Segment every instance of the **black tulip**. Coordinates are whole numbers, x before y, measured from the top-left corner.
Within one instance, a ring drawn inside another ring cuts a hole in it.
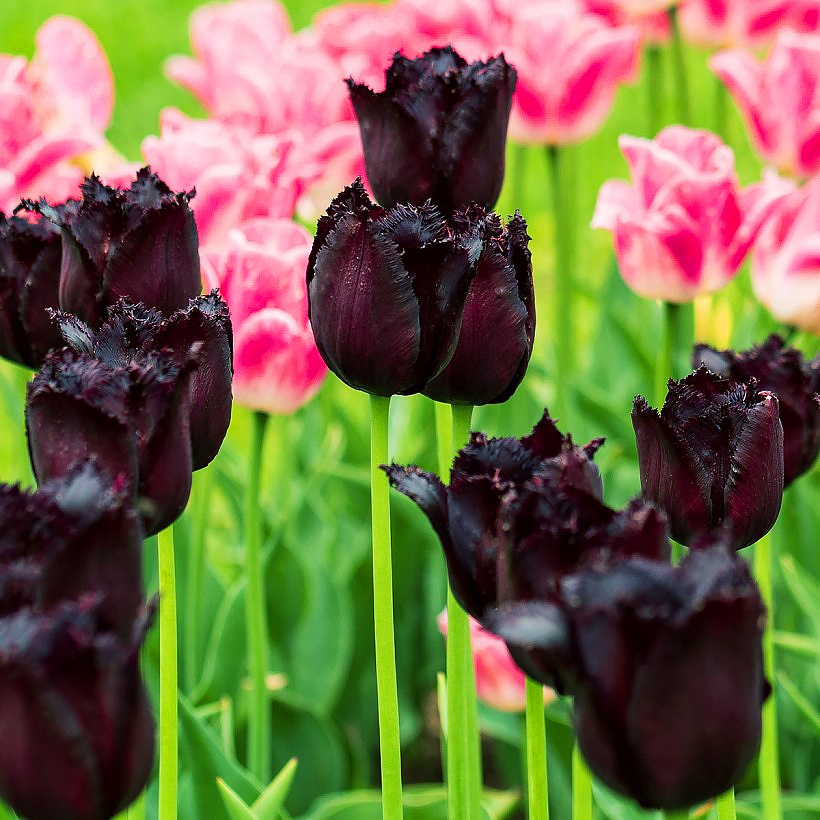
[[[126,640],[101,626],[95,600],[86,596],[43,613],[28,609],[0,618],[0,770],[0,795],[17,813],[31,820],[107,820],[134,800],[143,789],[152,770],[154,754],[154,723],[148,699],[139,675],[138,654],[151,615],[142,617]]]
[[[464,235],[446,222],[434,205],[402,205],[386,210],[372,203],[358,180],[335,198],[319,222],[307,270],[310,321],[318,349],[328,367],[350,386],[380,396],[419,392],[443,369],[452,356],[457,341],[468,288],[482,245],[476,228]]]
[[[441,542],[454,595],[467,612],[478,618],[497,603],[500,542],[498,528],[499,511],[504,497],[512,490],[522,487],[536,475],[549,475],[551,479],[599,496],[602,490],[600,476],[592,458],[602,440],[596,440],[583,449],[573,445],[570,437],[563,437],[546,412],[528,437],[489,439],[483,434],[473,432],[468,445],[458,452],[452,467],[449,486],[445,486],[436,475],[413,467],[392,466],[385,468],[392,486],[413,500],[427,516]]]
[[[47,308],[57,308],[61,253],[60,231],[44,218],[38,217],[34,222],[13,216],[7,218],[0,212],[0,356],[27,367],[38,368],[49,349],[61,346],[61,338],[58,330],[52,325]]]
[[[128,189],[115,189],[104,184],[93,174],[83,182],[81,200],[71,199],[62,205],[25,201],[23,205],[50,219],[62,231],[62,257],[59,284],[59,307],[95,327],[102,325],[110,306],[122,297],[157,309],[166,316],[187,305],[202,290],[196,224],[189,203],[192,193],[173,193],[149,168],[142,168]]]
[[[762,345],[737,353],[730,350],[719,351],[706,345],[696,345],[693,352],[693,367],[704,366],[723,377],[742,382],[756,380],[758,388],[772,392],[778,397],[780,418],[784,434],[784,485],[787,486],[811,467],[820,453],[820,353],[810,361],[805,361],[799,350],[787,346],[781,337],[773,334]]]
[[[784,482],[783,432],[778,413],[778,400],[772,393],[758,390],[754,383],[742,384],[724,379],[704,368],[677,382],[670,381],[666,401],[660,413],[649,406],[643,397],[637,397],[633,405],[632,420],[636,435],[642,490],[645,496],[661,506],[668,515],[672,537],[686,545],[719,527],[728,527],[735,550],[759,540],[773,526],[780,509]]]
[[[506,135],[517,74],[501,55],[484,62],[468,63],[449,47],[434,48],[417,58],[410,59],[397,53],[386,73],[386,86],[384,92],[375,92],[365,85],[348,80],[350,98],[359,123],[368,180],[379,202],[387,208],[402,203],[422,204],[429,200],[448,213],[474,202],[491,209],[499,197],[504,177]]]
[[[423,392],[428,397],[445,403],[477,405],[504,402],[514,393],[524,376],[533,348],[535,328],[535,304],[532,275],[532,265],[526,223],[517,212],[504,230],[498,217],[478,206],[472,206],[453,215],[452,220],[462,225],[461,232],[468,233],[473,225],[478,225],[482,243],[482,250],[467,296],[457,346],[446,368],[429,383]]]

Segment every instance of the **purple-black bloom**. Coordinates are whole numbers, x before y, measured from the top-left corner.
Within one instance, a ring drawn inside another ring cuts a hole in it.
[[[134,800],[147,783],[154,756],[154,723],[147,695],[139,675],[139,650],[152,614],[143,615],[126,638],[108,630],[100,620],[98,601],[90,595],[43,612],[27,608],[0,618],[0,770],[0,795],[17,812],[30,820],[107,820]]]
[[[0,356],[28,367],[37,368],[50,349],[61,346],[61,338],[58,330],[52,325],[47,308],[57,308],[61,253],[60,231],[41,216],[34,222],[16,217],[6,217],[0,212]]]
[[[669,518],[672,537],[685,545],[721,527],[728,528],[734,548],[740,549],[758,540],[773,526],[780,509],[784,482],[783,432],[778,413],[778,399],[771,393],[759,390],[755,383],[743,384],[724,379],[703,367],[679,382],[671,381],[665,403],[659,414],[640,396],[634,400],[632,419],[635,430],[643,494],[663,508]]]
[[[59,307],[97,328],[103,323],[108,308],[121,297],[157,309],[166,316],[187,305],[202,290],[196,224],[189,203],[192,193],[173,193],[149,168],[142,168],[128,189],[115,189],[104,184],[93,174],[82,185],[83,199],[71,199],[60,205],[49,205],[44,199],[38,202],[24,201],[24,206],[45,216],[62,230],[62,254],[59,281]]]
[[[515,69],[500,55],[485,62],[468,63],[448,46],[432,49],[414,60],[396,53],[385,75],[385,90],[377,93],[365,85],[348,80],[350,98],[359,123],[368,180],[379,202],[389,208],[401,203],[423,204],[429,199],[446,214],[474,202],[491,209],[499,197],[504,177],[506,136],[513,95],[517,79]]]
[[[570,437],[562,435],[546,412],[527,437],[489,439],[481,433],[472,433],[468,444],[458,452],[452,467],[449,486],[445,486],[437,476],[415,467],[392,466],[385,468],[392,486],[413,500],[427,516],[441,542],[454,595],[468,613],[479,619],[498,599],[498,569],[502,539],[499,530],[499,512],[506,494],[522,487],[536,476],[549,476],[547,480],[600,497],[602,490],[600,475],[592,459],[602,440],[593,441],[584,448],[574,446]]]
[[[498,216],[478,206],[472,206],[454,214],[451,221],[462,224],[460,233],[467,234],[473,224],[478,226],[482,244],[479,260],[467,296],[457,346],[445,369],[426,386],[424,394],[440,402],[475,405],[504,402],[514,393],[524,376],[533,348],[535,329],[535,304],[532,275],[532,265],[526,221],[517,213],[503,230]]]
[[[773,333],[762,345],[737,353],[730,350],[720,351],[703,344],[696,345],[693,352],[693,367],[703,366],[725,378],[746,383],[755,378],[758,389],[770,391],[778,397],[780,418],[784,435],[784,482],[786,486],[809,469],[816,460],[820,451],[820,353],[810,361],[805,361],[799,350],[787,346],[781,337]]]
[[[433,205],[402,205],[386,210],[372,203],[359,179],[335,198],[318,224],[307,270],[310,321],[318,349],[327,366],[349,386],[380,396],[420,392],[448,364],[457,343],[467,291],[482,248],[477,226],[469,225],[467,233],[460,233],[458,225],[449,225]]]

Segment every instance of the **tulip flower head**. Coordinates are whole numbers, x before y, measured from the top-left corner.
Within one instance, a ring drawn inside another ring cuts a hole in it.
[[[396,53],[385,75],[385,91],[377,92],[362,84],[348,80],[351,101],[359,123],[368,181],[380,203],[389,208],[401,203],[423,204],[429,199],[445,214],[474,202],[491,209],[498,199],[504,178],[506,134],[517,74],[501,55],[484,62],[468,63],[450,47],[432,49],[414,60]]]
[[[718,2],[711,0],[686,0],[681,6],[680,12],[681,26],[686,38],[701,45],[740,48],[758,47],[771,40],[777,31],[785,26],[795,25],[799,1],[793,0],[722,0]]]
[[[751,269],[753,289],[757,297],[777,320],[801,328],[816,335],[820,334],[820,177],[783,197],[762,229],[752,252]]]
[[[630,168],[633,185],[620,181],[608,181],[601,187],[591,226],[612,231],[620,272],[629,286],[641,296],[673,302],[689,302],[700,294],[717,290],[733,278],[762,224],[784,194],[783,186],[760,184],[740,190],[735,173],[732,150],[711,133],[673,125],[661,131],[655,141],[623,136],[618,142]]]
[[[721,53],[711,59],[710,66],[726,85],[734,97],[748,125],[754,145],[765,161],[783,171],[798,177],[810,176],[820,170],[820,34],[801,34],[785,30],[779,34],[772,50],[762,64],[753,55],[741,50]]]
[[[771,393],[759,390],[755,382],[744,384],[724,379],[703,367],[678,382],[670,380],[666,400],[660,414],[639,395],[634,401],[632,419],[635,430],[643,495],[656,503],[668,514],[672,537],[684,545],[691,545],[700,538],[723,527],[729,530],[732,548],[740,549],[757,541],[772,528],[780,509],[784,481],[783,428],[780,422],[777,397]]]
[[[31,368],[39,366],[50,349],[61,346],[62,341],[58,330],[53,325],[46,309],[57,307],[61,253],[60,231],[43,217],[31,221],[16,217],[7,218],[0,212],[0,356]]]
[[[445,486],[437,476],[415,467],[392,466],[385,468],[392,486],[415,502],[427,516],[440,540],[447,564],[451,587],[459,603],[472,617],[481,618],[488,608],[496,605],[498,597],[498,567],[500,556],[498,521],[502,501],[507,494],[540,474],[550,474],[550,481],[600,497],[602,490],[600,475],[592,459],[602,440],[595,440],[583,448],[574,446],[569,436],[562,436],[546,412],[530,434],[520,439],[514,438],[489,439],[483,434],[473,432],[468,445],[458,452],[452,467],[449,486]]]
[[[784,435],[784,482],[786,486],[812,467],[820,452],[820,353],[810,361],[805,361],[799,350],[787,346],[781,337],[773,334],[760,346],[738,353],[728,350],[720,351],[703,344],[696,345],[693,352],[694,367],[704,366],[721,376],[735,381],[748,383],[754,378],[758,388],[769,391],[778,397],[779,413]]]

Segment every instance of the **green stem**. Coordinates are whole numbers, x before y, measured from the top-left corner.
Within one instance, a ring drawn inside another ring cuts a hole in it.
[[[528,148],[527,143],[513,143],[511,148],[512,152],[512,164],[511,183],[510,187],[511,193],[510,201],[511,205],[507,210],[508,214],[518,208],[522,208],[522,204],[524,200],[524,194]]]
[[[774,627],[774,615],[771,572],[772,568],[771,537],[768,533],[756,543],[754,554],[754,571],[768,615],[763,637],[764,670],[773,690],[762,709],[762,736],[758,764],[759,780],[762,804],[762,820],[778,820],[781,816],[780,783],[775,686],[776,682],[773,633]]]
[[[573,293],[572,270],[572,232],[573,224],[570,193],[571,187],[566,184],[566,148],[554,144],[547,146],[553,213],[555,264],[554,290],[555,398],[555,416],[567,425],[567,392],[573,361],[573,314],[572,309]]]
[[[186,691],[191,692],[197,684],[199,673],[199,635],[200,611],[204,580],[205,560],[205,544],[212,482],[210,469],[205,469],[199,474],[196,489],[194,515],[194,530],[189,549],[186,585],[185,622],[187,627],[184,650],[184,674]]]
[[[729,95],[726,86],[721,78],[715,76],[716,83],[715,87],[714,108],[714,131],[724,142],[728,142],[728,107]]]
[[[583,760],[577,742],[573,746],[572,759],[572,820],[592,820],[592,784],[590,771]]]
[[[173,529],[171,525],[158,534],[158,563],[160,600],[159,615],[160,645],[159,748],[158,820],[176,820],[177,813],[178,765],[178,717],[177,708],[178,686],[177,624]]]
[[[248,767],[262,783],[268,783],[271,775],[271,743],[272,721],[267,683],[269,641],[261,548],[260,484],[265,433],[269,416],[263,412],[253,412],[249,472],[246,488],[245,523],[246,557],[246,624],[248,651],[248,668],[250,676],[250,701],[248,719]]]
[[[717,798],[717,802],[718,820],[736,820],[735,796],[734,789],[732,789]]]
[[[392,567],[388,481],[380,466],[388,463],[388,420],[390,399],[371,395],[371,492],[375,649],[383,811],[384,820],[395,820],[403,815],[402,800],[401,763],[393,610]]]
[[[689,816],[689,810],[680,810],[678,811],[668,811],[664,812],[665,820],[688,820]]]
[[[663,84],[663,76],[662,49],[658,45],[650,44],[646,46],[646,58],[648,133],[649,139],[654,139],[661,126],[662,118]]]
[[[528,820],[549,820],[546,735],[543,694],[543,686],[526,677],[526,740],[528,800]]]
[[[674,80],[676,104],[676,112],[677,122],[682,125],[690,125],[690,113],[688,84],[684,44],[679,22],[678,8],[674,6],[669,9],[668,13],[672,31],[672,37],[671,46],[674,71]]]
[[[470,432],[473,409],[473,405],[452,405],[452,437],[451,446],[452,450],[456,451],[461,449],[467,444]]]
[[[467,656],[470,645],[468,617],[456,600],[448,583],[447,602],[448,621],[446,651],[447,679],[447,716],[448,732],[447,755],[448,813],[450,818],[470,818],[470,766],[467,721],[467,668],[471,663]]]
[[[145,792],[143,790],[139,795],[129,806],[116,815],[115,820],[144,820],[146,812]]]
[[[447,483],[452,462],[453,448],[451,443],[452,427],[452,418],[449,404],[434,402],[434,408],[436,431],[437,455],[439,476],[443,482]]]
[[[694,314],[692,303],[680,304],[665,301],[662,305],[663,310],[661,340],[657,361],[655,391],[658,407],[662,406],[667,390],[667,382],[669,378],[678,378],[690,369],[686,360],[692,347]]]

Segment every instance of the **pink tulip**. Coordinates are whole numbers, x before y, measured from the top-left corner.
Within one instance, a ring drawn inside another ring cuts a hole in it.
[[[234,331],[234,396],[238,402],[254,409],[276,414],[291,414],[313,397],[321,385],[326,369],[315,346],[309,323],[305,271],[313,238],[303,229],[289,220],[256,219],[247,222],[229,233],[225,247],[202,249],[203,275],[208,287],[218,286],[230,309]]]
[[[710,66],[726,84],[734,96],[748,124],[756,147],[766,160],[781,170],[799,176],[808,175],[820,171],[820,36],[783,31],[779,34],[773,49],[762,65],[751,55],[742,51],[724,52],[712,58]]]
[[[761,45],[771,39],[778,29],[793,22],[792,16],[798,4],[795,0],[687,0],[680,7],[681,27],[686,38],[698,44],[716,47],[740,47]]]
[[[606,181],[599,194],[591,226],[612,231],[620,270],[627,284],[641,296],[673,302],[689,302],[699,294],[720,288],[734,277],[761,225],[785,193],[782,184],[757,184],[740,191],[735,173],[733,151],[711,133],[673,125],[661,131],[655,141],[625,136],[618,141],[630,168],[633,185],[620,181]]]
[[[479,698],[492,708],[504,712],[524,712],[526,707],[525,675],[512,659],[504,641],[481,627],[477,620],[470,616],[469,621],[477,694]],[[438,617],[437,621],[440,630],[446,638],[448,625],[446,608]],[[544,702],[548,703],[555,698],[555,692],[544,686]]]
[[[752,253],[752,283],[757,297],[778,321],[801,328],[820,336],[820,177],[816,177],[801,189],[792,188],[791,192],[779,202],[774,212],[763,225]]]
[[[666,9],[675,3],[663,0],[632,3],[627,0],[585,0],[585,10],[603,18],[612,26],[631,24],[637,25],[641,29],[642,38],[645,42],[656,44],[664,43],[669,39],[670,33],[669,17]]]
[[[550,4],[545,6],[528,5],[512,18],[509,44],[504,45],[505,56],[518,70],[518,82],[510,123],[510,134],[517,140],[558,144],[582,140],[592,134],[601,126],[611,107],[619,83],[634,79],[637,66],[640,31],[634,26],[610,27],[597,15],[583,14],[561,4]]]

